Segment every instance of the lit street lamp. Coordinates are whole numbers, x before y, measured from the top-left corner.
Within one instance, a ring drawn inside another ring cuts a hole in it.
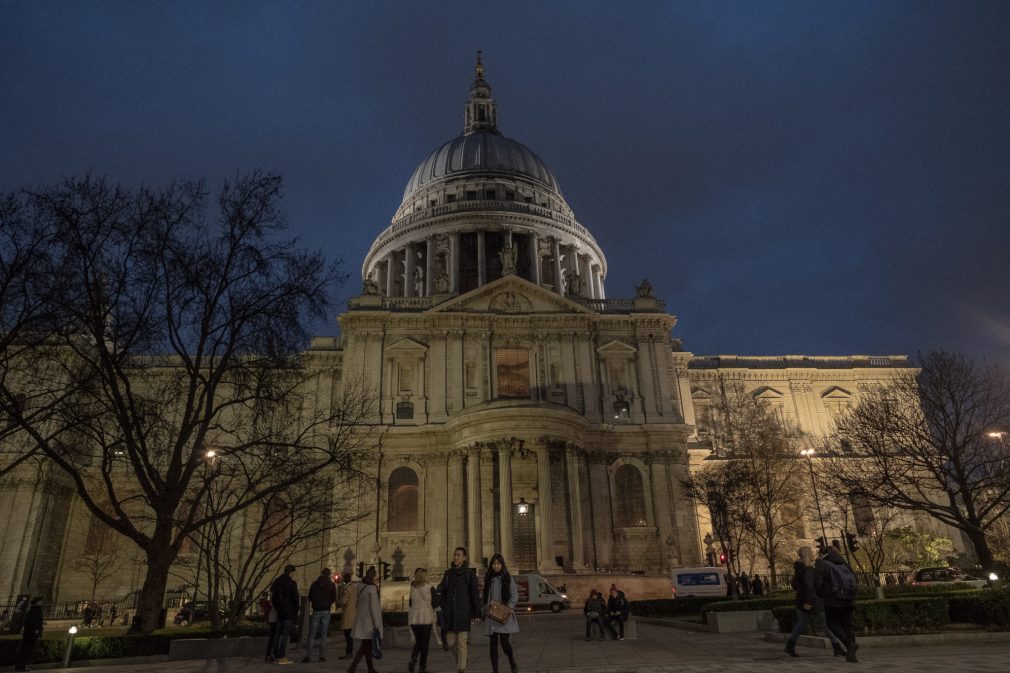
[[[822,541],[827,545],[827,537],[822,513],[820,505],[815,476],[812,464],[812,457],[816,452],[810,448],[800,450],[800,454],[806,458],[807,460],[814,495],[816,508],[820,525],[822,532]]]
[[[73,625],[68,630],[68,634],[63,662],[63,668],[69,668],[71,660],[73,647],[76,633],[78,632],[77,626]]]

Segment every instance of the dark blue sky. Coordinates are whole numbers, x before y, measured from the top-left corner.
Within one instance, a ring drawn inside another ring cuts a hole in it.
[[[674,333],[696,354],[895,354],[946,348],[1010,365],[1010,2],[503,2],[317,2],[0,2],[0,191],[48,184],[63,176],[91,172],[130,184],[205,176],[211,184],[256,167],[284,175],[289,223],[309,243],[342,260],[354,279],[373,239],[389,222],[412,170],[434,148],[460,132],[476,49],[483,49],[503,133],[532,147],[552,169],[579,220],[593,232],[609,260],[608,297],[631,297],[634,283],[647,276],[681,322]],[[360,289],[352,279],[339,300]],[[317,333],[336,333],[332,320]]]

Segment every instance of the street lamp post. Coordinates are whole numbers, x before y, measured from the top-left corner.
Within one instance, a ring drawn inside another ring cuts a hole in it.
[[[827,537],[822,513],[820,505],[815,476],[812,464],[812,457],[816,452],[812,449],[801,449],[800,454],[806,458],[808,465],[815,501],[816,508],[821,529],[824,543],[827,544]]]

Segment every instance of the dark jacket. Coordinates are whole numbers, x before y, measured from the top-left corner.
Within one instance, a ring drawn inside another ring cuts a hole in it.
[[[274,580],[271,586],[271,604],[277,615],[278,620],[294,619],[297,615],[299,604],[299,596],[297,584],[288,574],[282,574]]]
[[[471,620],[481,617],[481,606],[478,591],[476,573],[465,563],[459,567],[452,566],[446,571],[438,588],[438,592],[441,598],[441,611],[442,625],[447,631],[456,632],[470,631]]]
[[[796,593],[796,607],[802,610],[804,605],[811,605],[813,610],[818,610],[822,608],[822,602],[815,589],[815,568],[808,566],[801,561],[794,562],[794,575],[792,579],[792,586]]]
[[[39,638],[42,633],[44,621],[43,616],[42,606],[37,604],[29,608],[25,620],[22,633],[25,638]]]
[[[596,612],[595,618],[604,617],[607,607],[602,598],[598,596],[594,596],[593,598],[587,600],[584,607],[584,614],[588,617],[593,618],[588,614],[591,612]]]
[[[839,599],[831,592],[830,565],[848,565],[837,549],[832,547],[827,555],[819,559],[815,566],[815,587],[817,595],[821,598],[825,607],[853,607],[856,601]]]
[[[321,575],[311,584],[308,596],[313,610],[316,611],[329,611],[337,598],[337,590],[335,584],[329,576]]]
[[[624,593],[625,592],[619,591],[616,597],[610,597],[607,602],[607,614],[612,619],[618,619],[621,621],[627,621],[629,614],[629,605]]]

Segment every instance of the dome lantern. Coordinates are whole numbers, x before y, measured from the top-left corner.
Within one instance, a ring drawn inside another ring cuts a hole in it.
[[[484,79],[484,69],[481,58],[481,51],[478,51],[475,71],[476,77],[471,87],[468,101],[465,108],[465,120],[464,135],[468,135],[478,131],[484,131],[499,134],[496,122],[496,106],[491,94],[491,87]]]

